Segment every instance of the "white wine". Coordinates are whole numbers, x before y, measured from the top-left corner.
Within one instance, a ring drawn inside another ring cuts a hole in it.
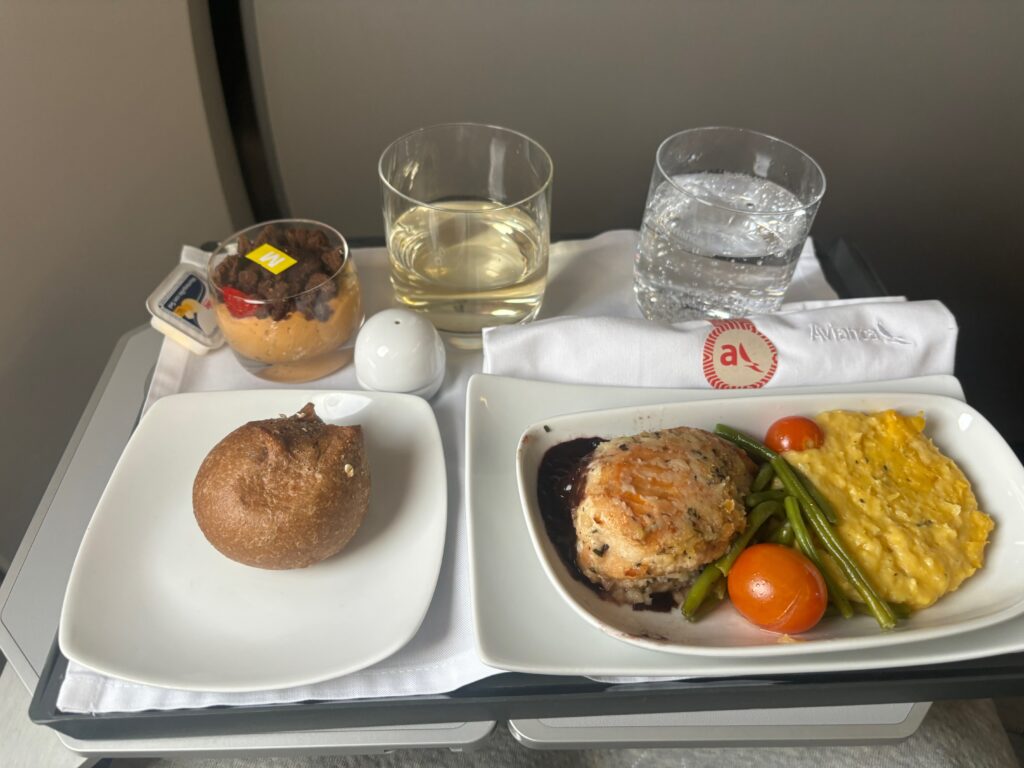
[[[418,206],[405,211],[393,222],[388,237],[391,277],[396,297],[404,306],[426,312],[440,330],[471,335],[488,326],[518,322],[534,318],[539,309],[546,282],[548,255],[547,239],[535,220],[522,209],[482,200],[447,200],[439,204],[443,209]]]

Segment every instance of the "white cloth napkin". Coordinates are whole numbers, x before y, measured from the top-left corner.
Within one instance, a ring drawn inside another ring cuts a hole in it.
[[[463,494],[465,392],[469,377],[482,369],[482,353],[448,347],[447,377],[438,395],[431,402],[438,420],[448,464],[449,522],[444,560],[435,595],[423,625],[411,642],[388,659],[362,671],[318,684],[287,689],[234,694],[203,693],[143,686],[105,676],[74,663],[70,664],[56,704],[63,712],[104,712],[186,708],[443,693],[499,672],[481,663],[476,654],[469,586],[468,542]],[[548,285],[541,318],[553,318],[561,315],[639,318],[632,292],[632,258],[638,235],[635,231],[615,231],[587,240],[552,245]],[[199,358],[171,341],[165,341],[156,366],[145,407],[171,393],[287,386],[259,380],[242,370],[226,347]],[[368,315],[391,305],[385,249],[354,250]],[[808,241],[786,299],[791,302],[816,302],[835,299]],[[311,385],[292,385],[301,388],[358,389],[351,366]],[[489,336],[489,363],[526,375],[533,375],[492,344],[496,336]],[[201,252],[186,248],[182,259],[190,261],[206,259]]]
[[[790,306],[778,314],[715,323],[702,320],[667,326],[622,317],[558,318],[523,326],[488,329],[484,337],[484,373],[561,382],[660,387],[705,388],[732,388],[788,386],[897,379],[911,376],[952,373],[958,325],[949,310],[939,301],[875,301],[867,302],[836,302],[808,310],[805,305]]]

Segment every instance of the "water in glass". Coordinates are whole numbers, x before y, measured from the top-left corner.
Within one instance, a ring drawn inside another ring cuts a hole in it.
[[[660,183],[650,197],[645,212],[635,264],[635,291],[640,308],[647,318],[671,322],[704,317],[732,317],[776,311],[791,278],[810,224],[807,210],[796,196],[775,182],[743,173],[702,172],[678,175]]]

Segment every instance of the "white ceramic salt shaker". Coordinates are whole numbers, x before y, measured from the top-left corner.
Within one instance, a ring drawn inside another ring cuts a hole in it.
[[[428,399],[438,391],[444,379],[446,354],[444,344],[431,322],[419,314],[403,309],[388,309],[375,314],[364,323],[356,340],[354,356],[356,376],[363,389],[411,394]]]

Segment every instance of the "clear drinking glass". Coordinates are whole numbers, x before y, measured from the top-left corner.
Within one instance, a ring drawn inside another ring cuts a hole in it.
[[[671,136],[659,146],[635,260],[634,289],[639,307],[646,318],[670,322],[707,317],[729,317],[772,312],[778,310],[825,190],[825,177],[817,163],[795,146],[767,135],[743,129],[712,127],[687,130]]]
[[[425,313],[439,330],[472,336],[488,326],[529,321],[539,311],[546,283],[550,229],[550,201],[553,166],[549,155],[538,143],[519,133],[495,126],[461,123],[421,128],[398,139],[385,149],[378,164],[383,194],[383,213],[392,284],[401,305]]]

